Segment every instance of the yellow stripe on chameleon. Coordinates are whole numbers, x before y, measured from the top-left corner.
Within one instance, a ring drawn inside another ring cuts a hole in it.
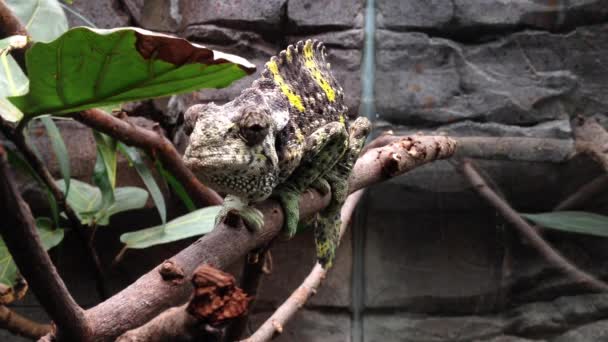
[[[345,124],[345,119],[344,115],[341,114],[339,117],[339,122],[343,124]]]
[[[288,85],[280,74],[276,62],[271,61],[267,63],[268,69],[272,74],[275,81],[279,86],[284,95],[286,96],[290,104],[302,112],[306,109],[303,106],[301,97],[294,92],[289,85]]]
[[[324,77],[322,72],[319,70],[318,66],[314,60],[313,45],[311,41],[307,41],[304,47],[305,67],[310,71],[318,85],[322,88],[330,102],[335,102],[335,92],[329,83]]]

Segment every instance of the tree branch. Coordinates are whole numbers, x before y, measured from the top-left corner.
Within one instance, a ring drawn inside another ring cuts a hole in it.
[[[260,285],[264,274],[270,273],[265,269],[267,262],[271,261],[269,248],[272,242],[261,248],[248,254],[244,263],[241,278],[241,287],[245,293],[252,297],[252,299],[249,304],[249,312],[250,314],[254,306],[258,291]],[[245,331],[249,320],[249,315],[245,314],[235,319],[227,328],[224,340],[227,341],[235,341],[239,340]]]
[[[322,281],[326,276],[328,270],[323,269],[318,262],[303,282],[289,297],[258,329],[254,334],[241,342],[262,342],[271,340],[276,333],[281,333],[284,326],[307,301],[311,296],[315,294]],[[350,195],[345,202],[341,210],[341,215],[342,221],[340,229],[340,241],[350,223],[355,209],[363,194],[364,190],[358,190]]]
[[[568,210],[580,207],[585,204],[588,200],[601,193],[608,187],[608,174],[604,174],[597,177],[591,181],[587,183],[582,186],[575,192],[566,198],[557,205],[555,206],[554,211],[559,211]]]
[[[226,322],[242,315],[247,311],[251,298],[236,286],[236,282],[233,276],[216,269],[204,263],[196,269],[192,278],[192,283],[194,287],[193,295],[189,304],[169,309],[142,326],[127,332],[118,338],[117,342],[153,342],[176,341],[186,342],[191,341],[219,341],[221,337],[221,327],[225,326]]]
[[[4,220],[0,228],[0,232],[6,244],[20,271],[27,280],[38,300],[58,327],[59,336],[67,340],[80,341],[88,341],[90,329],[85,318],[83,310],[79,307],[69,293],[46,252],[39,238],[33,218],[29,208],[20,195],[8,165],[6,152],[0,145],[0,194],[3,202],[0,206],[0,215]]]
[[[89,244],[89,233],[86,228],[81,224],[80,220],[73,209],[67,202],[65,195],[59,188],[50,172],[45,164],[28,144],[24,131],[14,128],[11,124],[0,118],[0,131],[16,146],[44,183],[51,193],[57,203],[58,207],[64,211],[76,233],[83,247],[96,282],[96,287],[100,297],[105,300],[108,296],[108,292],[105,285],[105,278],[103,270],[101,267],[97,253],[91,244]]]
[[[41,324],[33,321],[11,310],[4,305],[0,305],[0,328],[4,329],[16,335],[26,337],[32,339],[37,339],[51,332],[51,326],[47,324]]]
[[[110,341],[126,331],[142,325],[170,307],[186,301],[190,292],[190,287],[187,283],[164,280],[159,273],[160,266],[157,267],[111,298],[90,309],[86,313],[96,339],[100,341]],[[246,253],[271,241],[281,230],[283,223],[283,211],[277,201],[267,200],[256,205],[264,215],[264,230],[252,233],[245,229],[238,229],[220,224],[214,230],[174,256],[170,260],[187,274],[191,274],[199,263],[208,263],[220,269],[224,269],[236,261]],[[452,139],[445,137],[427,137],[416,136],[403,139],[409,141],[403,145],[399,142],[383,148],[371,150],[357,161],[349,183],[352,192],[386,178],[388,174],[395,176],[412,168],[437,159],[450,157],[454,153],[455,143]],[[329,196],[322,197],[316,191],[309,191],[302,195],[300,202],[301,217],[306,218],[319,211],[329,203]],[[401,154],[403,159],[396,161],[394,157]],[[377,170],[381,175],[373,174],[370,169]],[[402,146],[407,146],[405,154],[401,150]]]
[[[149,130],[132,124],[126,121],[108,114],[98,109],[91,109],[72,115],[75,119],[91,127],[115,138],[129,145],[135,146],[145,149],[152,155],[158,155],[162,161],[164,166],[177,178],[181,181],[189,195],[195,200],[200,207],[215,205],[222,203],[222,198],[214,191],[203,185],[189,169],[185,165],[182,161],[181,155],[177,151],[172,143],[160,133]]]
[[[548,244],[538,233],[535,229],[528,224],[514,209],[494,192],[486,183],[481,176],[476,170],[470,160],[464,160],[461,166],[461,170],[473,187],[481,197],[485,199],[510,223],[516,228],[547,261],[564,272],[568,276],[577,282],[586,285],[590,290],[600,292],[608,291],[608,284],[581,270]]]

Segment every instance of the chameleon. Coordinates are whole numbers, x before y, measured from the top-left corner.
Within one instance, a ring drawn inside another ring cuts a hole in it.
[[[216,222],[222,222],[231,212],[241,216],[248,229],[257,230],[263,227],[263,214],[251,205],[271,197],[279,201],[285,213],[283,232],[289,239],[306,226],[313,226],[317,260],[326,270],[332,265],[339,240],[340,209],[348,194],[348,178],[372,125],[366,118],[360,117],[351,123],[347,120],[343,89],[332,75],[324,44],[315,40],[306,40],[289,46],[267,62],[259,78],[232,101],[219,106],[211,102],[192,106],[184,114],[184,127],[191,138],[182,159],[200,180],[226,196]],[[329,205],[308,222],[299,222],[299,197],[311,187],[323,194],[332,193]]]

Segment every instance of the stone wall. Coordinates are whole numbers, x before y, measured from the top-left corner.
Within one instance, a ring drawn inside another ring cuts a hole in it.
[[[362,86],[361,68],[364,39],[375,40],[375,70],[374,93],[377,133],[390,128],[400,135],[415,132],[445,132],[453,136],[543,138],[559,141],[562,151],[554,154],[509,154],[498,159],[488,155],[476,162],[518,210],[531,212],[547,210],[601,171],[587,158],[567,159],[573,143],[570,121],[575,115],[594,116],[605,124],[608,101],[603,98],[608,88],[608,6],[601,0],[376,0],[373,16],[376,26],[374,36],[364,37],[365,0],[312,1],[308,0],[234,1],[212,0],[105,0],[101,1],[75,1],[74,7],[101,28],[130,25],[176,34],[220,50],[245,56],[262,69],[265,62],[288,44],[304,38],[316,38],[326,43],[332,68],[344,86],[351,116],[359,111]],[[452,162],[442,160],[370,189],[338,254],[337,263],[318,293],[286,328],[279,341],[495,341],[595,341],[608,339],[608,295],[590,294],[549,265],[471,190]],[[273,248],[274,272],[264,281],[253,318],[253,329],[266,318],[303,279],[314,263],[312,236],[304,234],[288,242],[278,242]],[[579,266],[597,275],[607,275],[606,250],[602,239],[545,232],[545,237]],[[109,270],[112,289],[116,292],[186,243],[129,253],[123,266]],[[79,302],[86,306],[94,305],[93,284],[83,265],[73,261],[74,241],[69,240],[54,254],[60,269]],[[207,90],[172,99],[153,102],[172,123],[192,103],[211,101],[221,103],[231,100],[255,78],[242,79],[227,89]],[[107,265],[119,248],[118,233],[152,224],[141,220],[153,210],[120,217],[109,231],[99,232],[98,246]],[[92,164],[92,151],[71,150],[84,163],[79,177],[86,178]],[[45,318],[31,297],[19,309],[40,319]],[[606,212],[608,197],[604,195],[589,206],[593,210]],[[67,143],[75,150],[79,140],[71,139]],[[69,17],[73,25],[84,24],[75,17]],[[135,182],[125,175],[124,183]]]

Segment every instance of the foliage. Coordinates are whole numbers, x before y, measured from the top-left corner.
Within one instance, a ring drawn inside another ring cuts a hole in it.
[[[253,71],[255,67],[240,57],[221,53],[190,43],[183,39],[154,33],[136,28],[125,28],[105,30],[80,27],[71,29],[50,43],[35,43],[26,54],[27,71],[30,78],[30,92],[24,95],[10,98],[11,102],[28,117],[46,113],[63,114],[90,108],[192,91],[202,88],[222,88]]]
[[[525,218],[543,227],[572,233],[592,235],[602,237],[608,237],[608,216],[601,215],[593,213],[580,211],[555,211],[557,212],[552,212],[533,214],[520,214]]]
[[[50,218],[42,217],[36,220],[36,224],[40,238],[45,250],[48,250],[59,244],[63,240],[64,234],[64,230],[59,228],[52,229],[52,222]],[[0,238],[0,283],[12,287],[18,278],[18,271],[13,259],[1,237]]]
[[[67,202],[73,208],[80,219],[82,224],[91,226],[96,225],[105,226],[109,224],[109,220],[112,215],[122,212],[130,210],[143,208],[147,202],[148,194],[145,190],[135,187],[121,187],[115,188],[113,193],[114,201],[108,206],[104,206],[102,199],[102,194],[100,189],[84,182],[73,179],[71,183],[71,190],[67,196]],[[65,183],[61,181],[57,181],[57,186],[63,191],[65,191]]]
[[[120,238],[121,242],[125,243],[127,248],[138,249],[150,247],[156,245],[163,244],[205,234],[211,232],[215,225],[215,219],[221,208],[220,206],[210,206],[184,215],[168,222],[164,225],[160,225],[128,233],[122,234]]]

